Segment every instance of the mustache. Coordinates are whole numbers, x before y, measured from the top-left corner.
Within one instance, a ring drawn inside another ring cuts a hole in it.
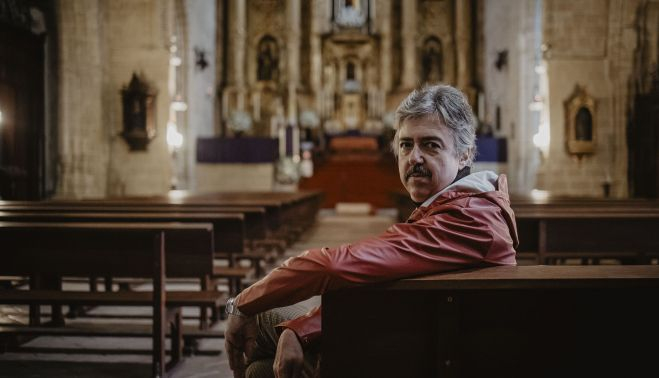
[[[406,181],[413,175],[429,177],[431,176],[431,172],[422,165],[418,164],[413,166],[407,171],[405,175],[405,179]]]

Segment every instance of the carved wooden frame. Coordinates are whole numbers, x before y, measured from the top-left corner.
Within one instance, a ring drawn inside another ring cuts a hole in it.
[[[566,126],[565,129],[565,136],[566,146],[568,153],[579,156],[594,153],[595,151],[597,137],[596,100],[590,95],[589,95],[584,87],[577,84],[573,92],[568,99],[564,101],[565,119]],[[577,135],[580,130],[583,126],[579,124],[579,112],[583,109],[589,113],[581,113],[589,116],[590,125],[590,138],[582,138]]]

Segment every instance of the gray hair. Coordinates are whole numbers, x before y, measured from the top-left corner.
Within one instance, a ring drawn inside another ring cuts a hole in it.
[[[439,119],[450,130],[453,138],[455,152],[457,158],[465,158],[466,166],[471,166],[476,153],[476,138],[475,131],[476,121],[470,105],[462,92],[455,88],[447,85],[433,85],[414,90],[404,99],[396,110],[394,126],[396,131],[392,144],[392,150],[398,158],[398,141],[400,127],[406,119],[417,119],[427,117]]]

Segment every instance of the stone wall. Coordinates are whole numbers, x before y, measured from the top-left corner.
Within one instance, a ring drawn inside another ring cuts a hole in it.
[[[508,168],[511,192],[527,193],[534,189],[547,190],[556,195],[603,196],[603,182],[611,181],[611,195],[615,197],[627,197],[627,168],[626,127],[629,96],[628,89],[633,67],[633,58],[637,35],[635,24],[638,10],[643,1],[601,0],[576,1],[564,0],[545,0],[540,3],[541,20],[536,15],[535,1],[485,1],[485,67],[486,121],[494,126],[495,135],[508,138],[509,154]],[[574,91],[576,85],[585,86],[587,91],[598,102],[594,120],[597,125],[594,154],[579,157],[569,154],[566,147],[566,128],[564,103]],[[544,156],[533,144],[533,135],[538,132],[538,116],[529,110],[529,105],[539,89],[545,97],[543,102],[549,126],[550,144]],[[537,74],[534,68],[537,64],[536,49],[543,46],[542,60],[547,73]],[[507,63],[496,69],[500,53],[507,52]],[[540,40],[534,39],[534,28],[542,25]],[[500,108],[499,129],[496,128],[496,107]]]
[[[106,171],[108,159],[108,139],[109,131],[104,126],[102,114],[104,110],[102,72],[105,57],[102,48],[102,0],[75,0],[73,1],[61,1],[57,12],[59,28],[59,70],[60,84],[58,96],[59,100],[58,104],[59,143],[60,158],[58,163],[59,183],[56,195],[63,197],[78,197],[101,196],[105,194],[107,180]]]
[[[532,2],[522,1],[495,0],[484,2],[484,83],[485,101],[484,122],[490,126],[495,136],[506,138],[508,142],[508,170],[510,192],[525,193],[535,188],[535,178],[539,156],[539,152],[532,143],[532,138],[535,132],[531,124],[531,114],[527,106],[532,96],[534,68],[534,8]]]
[[[59,127],[60,131],[60,183],[57,196],[79,198],[124,195],[149,195],[165,193],[169,189],[171,170],[166,143],[166,125],[170,100],[167,89],[169,52],[168,47],[168,2],[157,2],[149,0],[68,0],[58,2],[60,55]],[[133,72],[142,73],[158,92],[156,107],[157,134],[146,151],[132,152],[119,134],[122,128],[122,112],[120,91],[129,81]]]
[[[632,74],[632,62],[636,39],[634,24],[639,1],[612,0],[608,1],[587,1],[551,0],[545,3],[545,42],[549,48],[546,55],[549,84],[549,113],[551,125],[551,143],[548,156],[538,171],[538,187],[559,195],[602,196],[604,181],[611,181],[611,195],[615,197],[627,196],[627,154],[625,134],[628,94],[627,83]],[[585,87],[588,92],[598,102],[594,121],[598,124],[595,136],[595,153],[581,157],[568,154],[566,147],[566,134],[564,102],[570,95],[577,84]]]
[[[272,191],[274,187],[274,165],[270,163],[258,164],[211,164],[199,163],[196,167],[197,186],[196,190],[200,193],[237,191],[245,192],[254,191]]]
[[[208,1],[186,0],[186,16],[188,20],[187,67],[187,94],[186,99],[188,104],[187,119],[187,126],[181,131],[184,135],[184,143],[181,157],[184,161],[186,176],[181,178],[185,189],[194,190],[196,182],[195,172],[196,160],[196,143],[197,137],[215,137],[216,126],[214,116],[214,105],[217,100],[216,91],[216,74],[215,61],[216,45],[215,41],[216,17],[215,1]],[[201,58],[198,54],[202,54],[207,66],[203,67],[196,61]]]
[[[112,1],[105,0],[106,10],[105,21],[107,32],[105,45],[108,49],[108,59],[104,65],[106,80],[105,89],[108,94],[105,102],[109,107],[104,115],[104,119],[115,135],[111,141],[112,152],[108,175],[115,185],[108,189],[108,195],[148,195],[165,193],[169,189],[171,172],[166,141],[166,124],[168,119],[170,99],[166,85],[169,73],[169,42],[170,26],[167,16],[173,11],[167,7],[167,2],[156,2],[149,0]],[[158,92],[156,107],[157,136],[149,145],[146,152],[131,152],[122,138],[116,136],[122,126],[120,97],[118,93],[123,86],[127,84],[133,72],[142,72]]]

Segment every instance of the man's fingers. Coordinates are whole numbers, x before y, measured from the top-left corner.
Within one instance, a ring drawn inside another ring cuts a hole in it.
[[[254,318],[247,318],[229,315],[225,331],[225,347],[230,367],[234,372],[234,377],[244,377],[246,364],[245,357],[245,352],[247,347],[251,353],[253,340],[252,334],[256,335],[256,323]]]
[[[238,348],[229,341],[225,339],[225,348],[228,356],[230,368],[234,371],[234,377],[236,372],[244,370],[244,361],[243,352],[242,348]]]
[[[247,360],[248,361],[252,361],[254,355],[257,347],[257,344],[255,339],[248,339],[246,340],[245,341],[244,350],[244,354]]]

